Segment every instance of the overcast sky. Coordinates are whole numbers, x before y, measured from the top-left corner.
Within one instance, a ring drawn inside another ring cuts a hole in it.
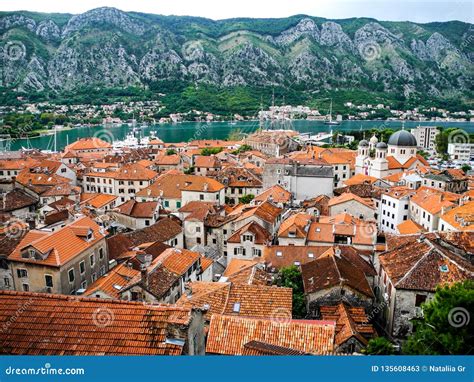
[[[367,0],[222,0],[74,0],[2,0],[0,4],[0,11],[25,10],[44,12],[64,12],[77,14],[97,7],[106,6],[114,7],[127,11],[133,11],[169,15],[183,15],[200,16],[215,19],[221,19],[237,17],[285,17],[297,14],[304,14],[336,19],[355,17],[370,17],[382,20],[425,22],[436,21],[459,20],[473,23],[474,1],[418,0]]]

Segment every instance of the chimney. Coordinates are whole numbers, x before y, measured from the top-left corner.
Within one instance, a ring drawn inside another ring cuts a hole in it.
[[[184,287],[184,294],[188,297],[192,297],[192,288],[191,288],[189,283],[186,283]]]
[[[141,280],[142,284],[146,289],[148,286],[148,268],[151,264],[152,260],[152,256],[146,254],[144,257],[144,261],[141,265]]]
[[[146,264],[141,264],[141,281],[142,285],[146,288],[148,287],[148,275],[147,268]]]
[[[205,183],[203,187],[204,192],[207,192],[208,190],[208,183]]]

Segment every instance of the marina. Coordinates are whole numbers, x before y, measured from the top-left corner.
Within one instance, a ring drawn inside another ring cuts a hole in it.
[[[33,148],[41,150],[61,150],[69,143],[74,142],[80,138],[96,136],[111,143],[128,140],[128,143],[138,143],[138,137],[142,138],[141,142],[143,145],[145,137],[156,137],[167,143],[206,139],[227,139],[234,131],[244,136],[252,133],[261,128],[274,128],[291,129],[303,133],[314,135],[325,133],[329,135],[331,131],[341,133],[347,133],[351,131],[364,131],[374,129],[382,130],[387,129],[399,130],[403,128],[408,129],[420,126],[438,126],[444,128],[454,127],[462,129],[468,133],[474,133],[474,122],[454,122],[382,121],[341,121],[338,126],[328,125],[323,121],[301,120],[287,120],[279,122],[280,126],[275,126],[275,122],[269,121],[261,122],[257,120],[253,121],[209,122],[185,122],[174,124],[169,123],[165,124],[132,126],[125,124],[117,126],[84,126],[67,129],[57,129],[55,135],[53,131],[48,135],[26,139],[14,139],[0,138],[0,150],[19,150],[23,148]]]

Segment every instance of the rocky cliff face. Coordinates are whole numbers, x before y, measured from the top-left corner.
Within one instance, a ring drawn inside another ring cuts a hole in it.
[[[1,87],[26,92],[49,90],[59,92],[89,85],[111,87],[142,85],[165,80],[178,80],[191,83],[200,82],[224,86],[263,86],[303,84],[308,90],[333,87],[374,88],[385,91],[439,95],[456,92],[460,94],[469,90],[473,77],[473,25],[458,22],[420,25],[411,23],[382,23],[371,20],[331,21],[301,16],[275,22],[279,27],[262,27],[258,20],[232,20],[216,21],[127,13],[111,8],[100,8],[78,15],[31,15],[27,13],[0,13],[1,52]]]

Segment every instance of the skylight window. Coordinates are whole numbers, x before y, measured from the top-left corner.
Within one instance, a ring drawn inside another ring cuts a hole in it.
[[[282,252],[281,251],[277,251],[276,254],[277,257],[282,257]]]
[[[441,272],[445,273],[449,272],[449,269],[447,265],[441,265],[439,268]]]
[[[233,312],[235,313],[239,313],[240,311],[241,304],[239,302],[235,302],[237,303],[234,303],[233,308]]]

